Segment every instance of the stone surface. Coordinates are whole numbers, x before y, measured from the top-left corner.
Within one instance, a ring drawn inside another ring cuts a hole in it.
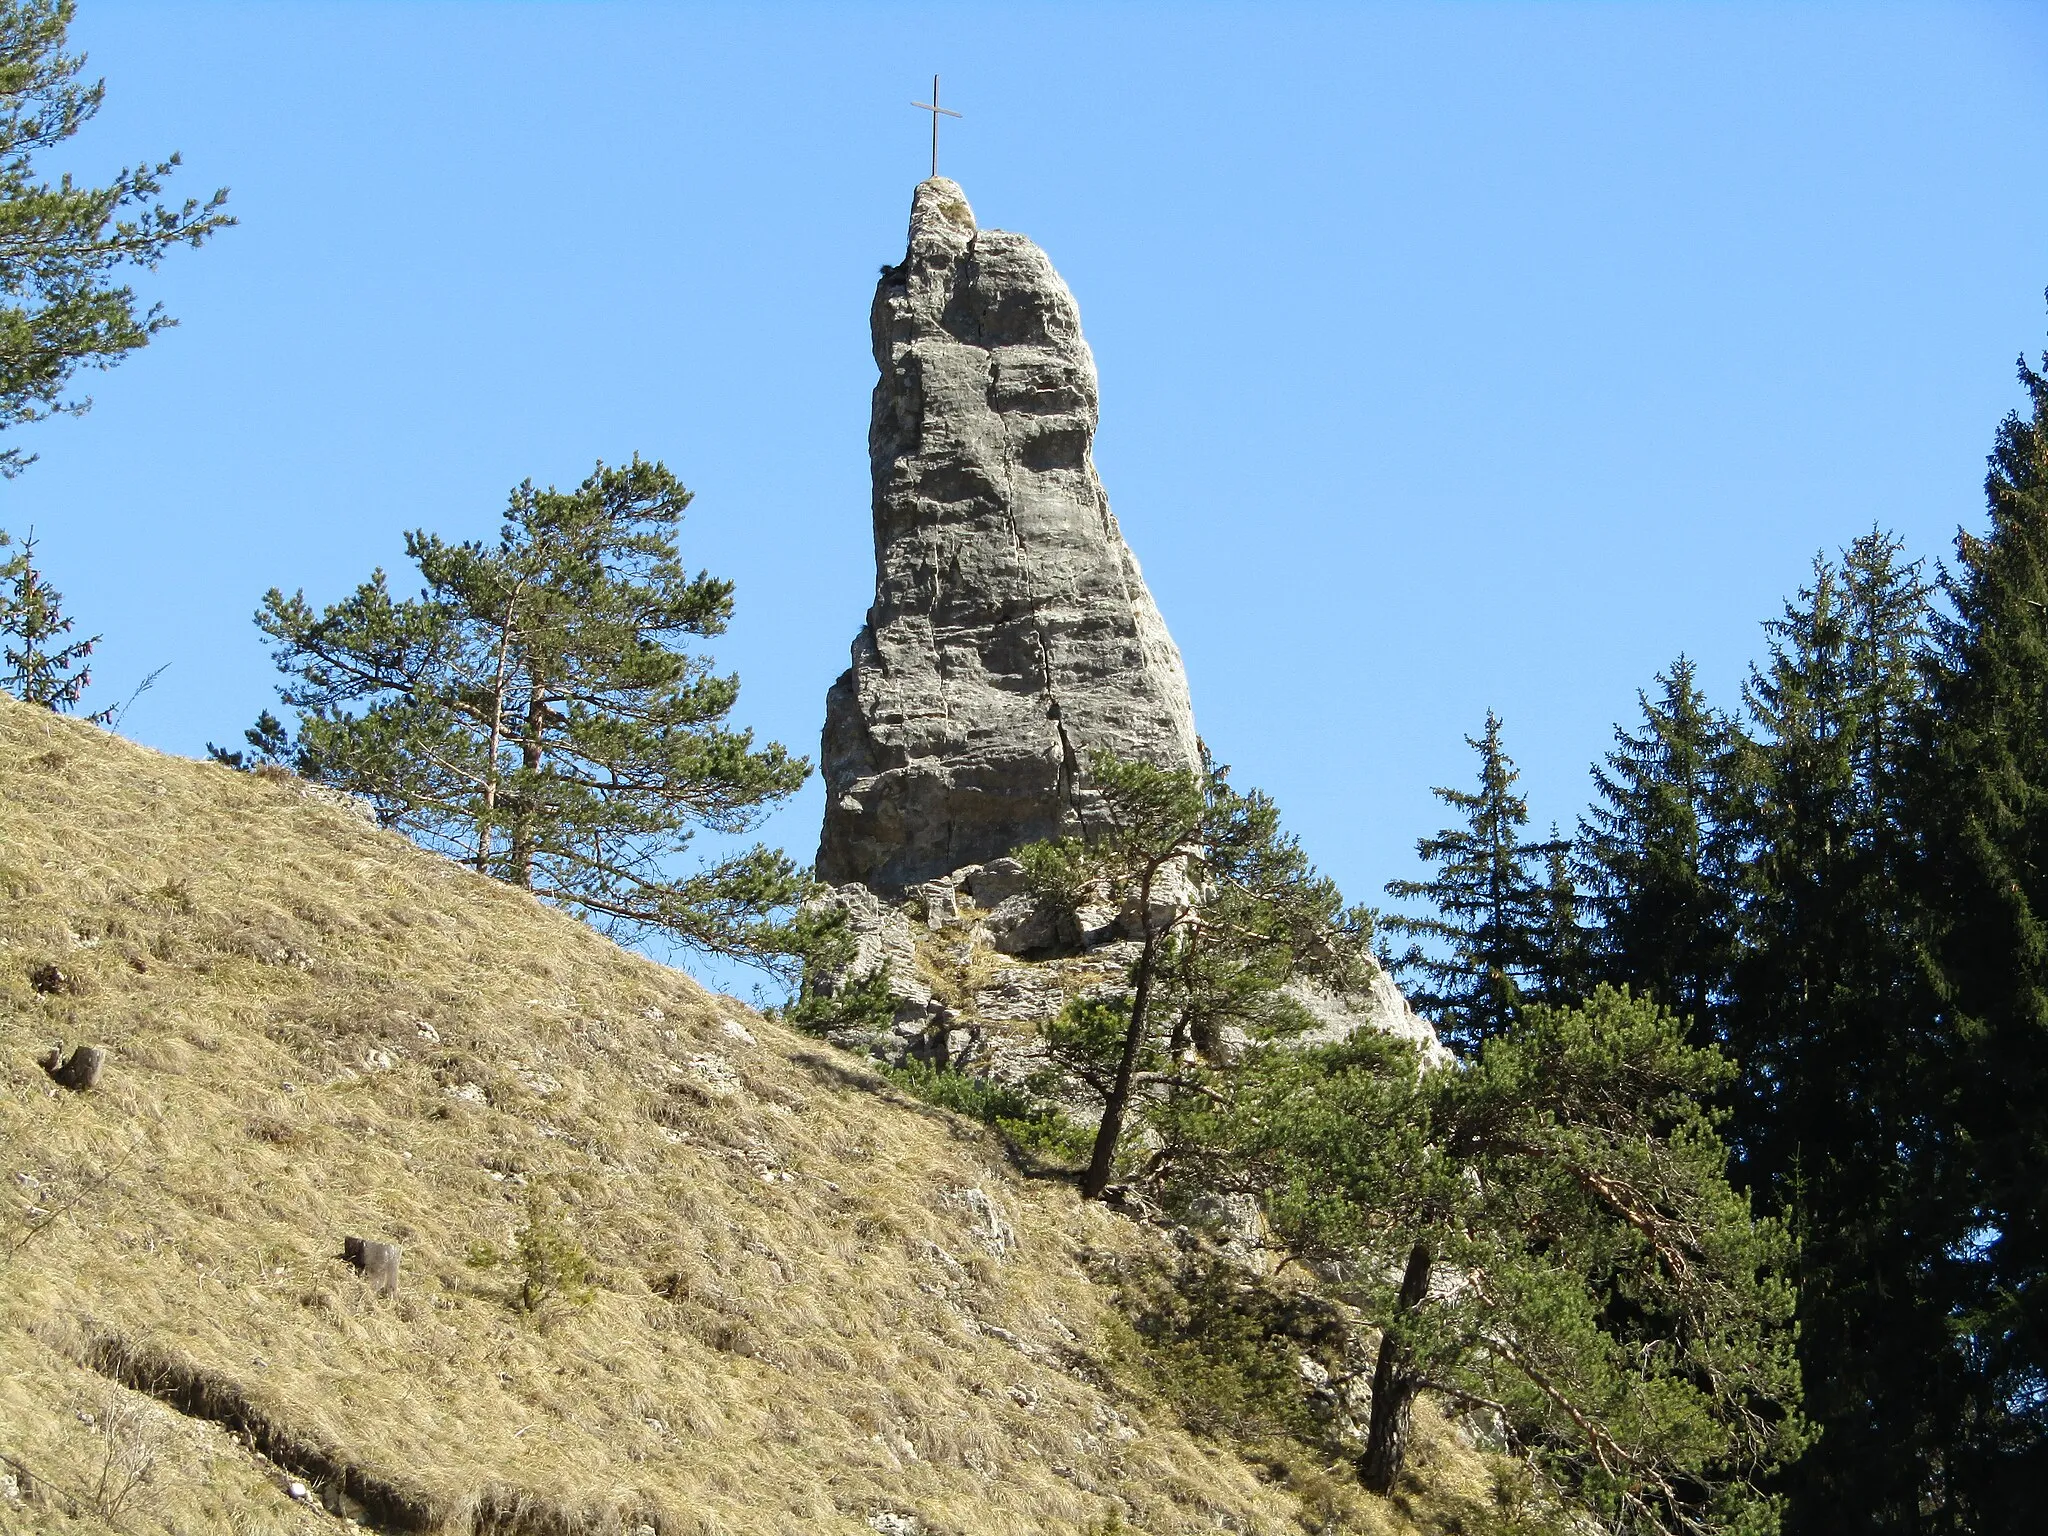
[[[344,1237],[344,1258],[363,1275],[366,1281],[383,1294],[395,1294],[399,1291],[402,1249],[397,1245],[353,1236]]]
[[[1011,896],[1025,892],[1029,886],[1024,865],[1016,859],[1006,857],[994,860],[983,866],[973,866],[966,872],[968,889],[975,902],[982,907],[992,909]]]
[[[1001,900],[984,920],[993,946],[1002,953],[1023,956],[1048,952],[1060,946],[1063,937],[1061,915],[1052,903],[1020,891]]]
[[[1362,1028],[1371,1028],[1408,1042],[1416,1048],[1426,1066],[1433,1068],[1449,1065],[1453,1059],[1429,1022],[1416,1013],[1386,970],[1375,966],[1370,984],[1361,992],[1340,994],[1309,981],[1292,982],[1283,990],[1315,1019],[1315,1025],[1294,1038],[1299,1045],[1333,1044]]]
[[[1197,768],[1199,753],[1182,662],[1112,514],[1090,457],[1098,403],[1095,369],[1072,297],[1042,251],[1022,235],[979,230],[958,185],[936,177],[916,189],[906,259],[883,273],[871,315],[878,369],[870,436],[877,580],[874,603],[853,647],[852,666],[829,691],[821,754],[827,805],[816,872],[834,886],[854,881],[888,894],[1003,856],[1026,841],[1083,830],[1091,804],[1082,775],[1089,753],[1100,748],[1170,766]]]
[[[920,970],[911,920],[901,909],[886,902],[862,885],[849,882],[816,898],[821,908],[843,912],[855,949],[849,961],[838,974],[812,978],[812,984],[825,995],[832,997],[848,986],[871,977],[886,968],[890,993],[897,1001],[898,1020],[925,1019],[934,1005],[930,987],[920,979]]]
[[[61,1044],[39,1058],[39,1063],[50,1077],[62,1087],[79,1092],[89,1091],[97,1086],[104,1066],[105,1052],[103,1048],[85,1045],[75,1048],[67,1058]]]

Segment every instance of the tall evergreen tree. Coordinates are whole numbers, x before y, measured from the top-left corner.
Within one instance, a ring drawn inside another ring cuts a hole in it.
[[[1838,565],[1818,559],[1812,581],[1769,627],[1770,655],[1746,690],[1755,737],[1738,745],[1732,824],[1744,858],[1738,958],[1723,1019],[1742,1072],[1732,1122],[1741,1175],[1766,1209],[1786,1214],[1801,1239],[1801,1357],[1808,1407],[1822,1434],[1793,1476],[1793,1523],[1803,1531],[1917,1530],[1929,1471],[1929,1423],[1939,1384],[1928,1377],[1944,1321],[1922,1301],[1935,1213],[1916,1193],[1929,1083],[1928,999],[1916,957],[1916,844],[1909,831],[1911,728],[1922,705],[1921,658],[1929,620],[1929,584],[1895,539],[1876,531],[1853,542]]]
[[[2021,358],[2019,370],[2030,408],[2008,416],[1998,433],[1986,483],[1990,527],[1981,535],[1959,535],[1956,565],[1943,584],[1954,616],[1940,626],[1926,723],[1927,771],[1918,806],[1929,852],[1922,890],[1936,916],[1929,957],[1938,992],[1943,1051],[1925,1066],[1946,1086],[1947,1134],[1925,1152],[1940,1208],[1955,1229],[1929,1266],[1954,1337],[1939,1358],[1954,1391],[1936,1405],[1944,1433],[1932,1488],[1948,1529],[2008,1532],[2037,1519],[2048,1466],[2048,377]]]
[[[1873,1126],[1857,1118],[1874,1110],[1895,1037],[1877,1030],[1895,1024],[1915,973],[1903,895],[1911,888],[1913,849],[1900,830],[1907,824],[1907,748],[1923,692],[1918,665],[1928,631],[1930,583],[1890,535],[1873,532],[1852,543],[1839,565],[1817,558],[1812,581],[1768,626],[1769,660],[1753,673],[1746,694],[1755,734],[1737,752],[1730,817],[1746,874],[1741,919],[1743,945],[1729,1032],[1746,1074],[1736,1124],[1747,1176],[1786,1205],[1795,1182],[1819,1176],[1812,1157],[1819,1149],[1868,1145]]]
[[[1423,978],[1410,997],[1456,1045],[1469,1050],[1505,1029],[1527,994],[1544,992],[1546,976],[1556,969],[1550,943],[1553,927],[1548,861],[1561,845],[1523,839],[1528,819],[1527,801],[1513,790],[1519,774],[1503,743],[1501,720],[1489,710],[1480,738],[1466,738],[1481,760],[1476,790],[1436,787],[1432,793],[1463,816],[1463,822],[1417,842],[1418,857],[1437,868],[1429,879],[1390,881],[1385,889],[1397,900],[1428,903],[1429,912],[1389,915],[1382,926],[1418,941],[1394,962],[1400,971]]]
[[[1725,999],[1734,955],[1739,858],[1734,857],[1726,830],[1728,760],[1736,740],[1734,726],[1708,703],[1699,689],[1694,662],[1682,655],[1656,679],[1657,695],[1638,694],[1643,723],[1633,733],[1617,726],[1615,747],[1593,771],[1596,801],[1580,826],[1576,858],[1595,935],[1590,966],[1597,979],[1651,996],[1691,1022],[1696,1041],[1720,1040],[1718,1009]]]
[[[702,951],[759,961],[803,947],[801,925],[787,914],[807,883],[785,856],[757,846],[684,876],[673,865],[697,830],[743,834],[806,779],[808,763],[726,726],[739,686],[681,643],[722,633],[732,608],[732,584],[684,570],[675,533],[690,496],[663,466],[635,459],[628,467],[599,467],[573,491],[514,489],[497,544],[449,543],[422,531],[405,540],[426,584],[418,599],[394,598],[383,571],[324,612],[273,589],[257,618],[288,678],[280,697],[299,711],[295,743],[267,716],[248,737],[259,753],[284,757],[300,774],[370,798],[383,822],[490,875],[533,890],[612,929],[655,932]]]

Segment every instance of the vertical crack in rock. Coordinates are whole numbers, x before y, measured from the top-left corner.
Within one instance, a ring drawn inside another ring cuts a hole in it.
[[[1098,409],[1097,377],[1072,296],[1041,249],[1019,234],[980,230],[958,185],[936,177],[917,187],[904,261],[883,271],[870,316],[878,369],[869,436],[877,575],[874,603],[852,649],[852,664],[828,693],[821,757],[827,800],[817,871],[822,880],[893,893],[1040,838],[1079,831],[1090,801],[1080,770],[1098,748],[1172,767],[1197,768],[1199,755],[1182,661],[1110,509],[1090,456]]]

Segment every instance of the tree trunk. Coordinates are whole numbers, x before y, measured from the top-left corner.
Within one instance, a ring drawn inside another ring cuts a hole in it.
[[[520,742],[522,766],[528,776],[527,784],[522,787],[509,850],[510,875],[513,883],[531,890],[536,844],[533,827],[538,811],[532,789],[533,776],[537,776],[543,760],[546,728],[548,721],[546,692],[537,684],[532,689],[526,714],[525,733]]]
[[[1398,1320],[1417,1309],[1427,1296],[1432,1262],[1431,1251],[1425,1243],[1417,1243],[1409,1255],[1396,1305],[1395,1325],[1383,1330],[1372,1384],[1367,1446],[1359,1462],[1359,1477],[1366,1488],[1380,1496],[1391,1493],[1402,1471],[1414,1400],[1421,1386],[1412,1351],[1398,1336]]]
[[[487,750],[482,813],[478,820],[478,840],[475,864],[479,872],[488,874],[495,825],[500,772],[499,755],[504,735],[506,698],[518,589],[514,589],[502,624],[492,688],[493,710]]]
[[[1148,1010],[1157,941],[1148,921],[1137,973],[1131,1013],[1116,1077],[1106,1100],[1089,1167],[1083,1179],[1082,1190],[1085,1198],[1099,1199],[1108,1186],[1128,1104],[1137,1057],[1148,1023]],[[1149,911],[1149,881],[1140,895]]]

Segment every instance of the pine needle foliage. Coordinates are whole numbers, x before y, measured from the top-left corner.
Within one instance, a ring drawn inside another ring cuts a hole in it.
[[[90,408],[90,398],[66,398],[70,381],[79,368],[109,368],[174,322],[158,304],[144,308],[119,275],[125,270],[154,268],[177,245],[197,246],[234,221],[223,212],[226,191],[172,205],[158,200],[180,157],[123,169],[102,187],[76,183],[68,173],[53,182],[38,177],[37,157],[57,150],[100,112],[105,84],[82,79],[83,57],[64,51],[75,8],[71,0],[0,0],[0,431]],[[15,476],[33,459],[18,448],[0,452],[0,476]]]
[[[1775,1530],[1778,1509],[1763,1484],[1802,1444],[1786,1230],[1756,1218],[1725,1178],[1726,1152],[1706,1104],[1731,1070],[1718,1053],[1689,1046],[1677,1021],[1648,1001],[1603,987],[1580,1009],[1530,1005],[1465,1068],[1425,1071],[1409,1046],[1368,1032],[1314,1051],[1262,1048],[1223,1080],[1213,1105],[1189,1107],[1190,1130],[1217,1155],[1202,1176],[1259,1197],[1284,1254],[1322,1276],[1325,1293],[1380,1333],[1361,1481],[1389,1492],[1401,1478],[1413,1402],[1424,1392],[1489,1416],[1554,1489],[1615,1531],[1683,1536]]]
[[[534,891],[622,935],[657,934],[700,952],[769,963],[803,949],[808,926],[791,912],[808,883],[785,856],[759,845],[680,876],[674,862],[699,830],[744,835],[808,777],[808,762],[726,726],[740,685],[683,642],[720,635],[732,611],[732,584],[682,566],[676,531],[691,497],[664,466],[636,459],[624,467],[599,466],[570,492],[525,483],[513,490],[498,541],[452,543],[422,530],[407,535],[405,550],[425,583],[417,598],[398,598],[381,569],[344,600],[318,611],[303,597],[272,590],[256,618],[288,679],[279,695],[299,716],[289,744],[268,715],[248,736],[257,752],[283,756],[300,775],[368,798],[382,822],[493,877]]]
[[[513,1238],[513,1257],[519,1272],[518,1307],[529,1314],[538,1316],[554,1306],[587,1307],[595,1296],[592,1262],[562,1221],[557,1200],[543,1183],[530,1186],[524,1222]]]
[[[1086,836],[1029,845],[1018,852],[1034,885],[1047,899],[1092,900],[1136,919],[1140,934],[1124,997],[1077,1001],[1044,1029],[1045,1045],[1064,1073],[1099,1098],[1103,1108],[1082,1190],[1093,1199],[1109,1188],[1134,1111],[1199,1087],[1229,1033],[1269,1034],[1303,1022],[1281,989],[1299,976],[1343,984],[1362,979],[1374,916],[1365,908],[1346,908],[1336,885],[1316,872],[1294,838],[1282,830],[1276,804],[1261,792],[1235,790],[1227,768],[1205,760],[1201,775],[1097,752],[1091,759],[1086,782],[1096,806]]]

